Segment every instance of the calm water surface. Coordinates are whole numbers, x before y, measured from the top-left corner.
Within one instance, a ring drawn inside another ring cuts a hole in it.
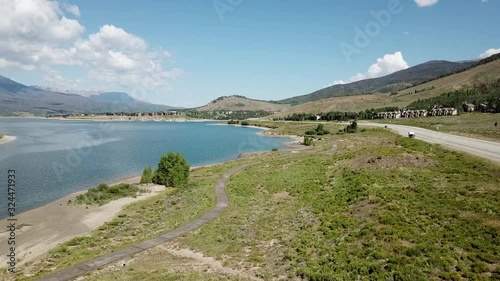
[[[71,193],[92,187],[102,182],[108,182],[140,174],[145,166],[156,166],[161,155],[171,151],[182,153],[192,166],[216,163],[234,159],[242,152],[270,150],[275,147],[285,149],[279,144],[290,140],[285,138],[268,138],[255,135],[259,130],[255,128],[244,128],[225,126],[216,126],[212,123],[198,122],[114,122],[72,121],[37,119],[0,119],[0,132],[18,137],[15,141],[0,146],[0,194],[0,218],[7,217],[7,170],[16,169],[16,201],[17,213],[41,206]]]

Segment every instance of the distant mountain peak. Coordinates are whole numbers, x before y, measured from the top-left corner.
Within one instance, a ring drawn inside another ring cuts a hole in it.
[[[120,92],[107,92],[89,96],[85,96],[77,94],[72,91],[49,90],[45,88],[37,86],[26,86],[6,77],[0,76],[0,115],[3,116],[15,116],[21,113],[29,113],[40,116],[44,116],[48,114],[71,114],[94,113],[123,112],[156,112],[170,110],[174,108],[170,106],[154,104],[136,100],[126,93]],[[89,93],[92,91],[85,91]]]
[[[88,98],[90,98],[96,100],[106,101],[117,102],[121,102],[125,103],[137,101],[135,99],[130,96],[126,93],[122,92],[105,92],[97,95],[93,95]]]

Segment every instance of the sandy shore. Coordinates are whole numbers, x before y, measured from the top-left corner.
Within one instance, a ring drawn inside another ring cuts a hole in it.
[[[16,215],[16,224],[17,228],[16,237],[16,254],[19,265],[39,257],[58,245],[75,237],[86,235],[106,222],[114,218],[121,210],[125,206],[130,204],[156,195],[166,188],[163,186],[150,184],[142,187],[150,191],[140,195],[136,198],[122,198],[99,207],[92,207],[68,205],[68,200],[72,200],[78,195],[87,191],[76,192],[41,207]],[[7,241],[9,233],[1,228],[0,237],[0,253],[7,253],[8,245]],[[122,183],[134,184],[139,183],[141,176],[135,176],[108,183],[108,185],[114,185]],[[6,267],[7,256],[0,254],[0,268]],[[192,167],[191,170],[218,165],[221,163]],[[5,226],[10,225],[6,218],[0,221],[0,225]]]
[[[20,214],[15,217],[17,220],[16,224],[17,228],[16,237],[16,252],[18,261],[21,260],[20,264],[35,259],[61,243],[69,240],[74,237],[86,235],[101,225],[115,217],[123,207],[131,203],[148,198],[157,194],[166,188],[158,185],[150,185],[143,187],[150,191],[142,194],[136,198],[122,198],[99,207],[90,207],[70,205],[67,204],[68,200],[73,199],[79,194],[86,192],[84,191],[72,194],[41,207]],[[0,252],[7,253],[7,241],[9,233],[2,229],[0,236]],[[0,267],[6,267],[6,255],[0,255]],[[139,178],[136,177],[134,181],[131,177],[123,182],[138,182]],[[1,225],[6,226],[10,224],[6,219],[1,220]]]
[[[282,143],[282,145],[289,148],[293,150],[299,150],[308,149],[308,147],[303,145],[302,144],[304,138],[296,135],[284,135],[278,134],[271,132],[269,128],[258,127],[266,130],[263,132],[258,132],[257,134],[261,136],[276,138],[289,138],[293,140],[291,141]]]
[[[8,143],[15,140],[16,138],[17,137],[13,136],[4,135],[3,138],[0,139],[0,145]]]

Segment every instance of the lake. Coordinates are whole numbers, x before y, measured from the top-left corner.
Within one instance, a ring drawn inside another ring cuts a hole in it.
[[[16,172],[16,214],[43,205],[72,193],[90,188],[104,182],[109,182],[140,174],[146,166],[156,167],[161,155],[170,151],[182,153],[191,166],[211,164],[236,159],[240,153],[254,151],[268,151],[273,148],[286,149],[279,144],[291,140],[286,138],[269,138],[256,135],[261,129],[226,126],[219,126],[212,122],[112,122],[78,121],[43,119],[0,118],[0,132],[18,137],[15,141],[0,146],[0,193],[0,218],[7,217],[7,171],[14,168]]]

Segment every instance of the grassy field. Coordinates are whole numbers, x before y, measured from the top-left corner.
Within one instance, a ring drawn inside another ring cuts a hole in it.
[[[251,160],[260,162],[231,177],[227,189],[230,199],[230,206],[219,218],[198,230],[145,254],[133,258],[125,269],[114,267],[94,273],[89,280],[241,280],[496,280],[500,278],[500,167],[495,164],[413,139],[403,138],[381,130],[368,130],[363,133],[323,136],[312,149],[293,153],[284,151],[262,154]],[[202,259],[176,256],[174,248],[192,251],[211,258],[219,266],[209,266]],[[314,124],[284,124],[278,131],[283,133],[298,132],[315,128]],[[226,164],[218,169],[230,169]]]
[[[215,200],[213,190],[216,180],[228,169],[232,168],[236,163],[229,163],[222,166],[215,166],[192,171],[189,187],[184,189],[170,189],[158,195],[130,205],[124,208],[116,218],[100,227],[88,236],[75,238],[58,246],[36,262],[29,262],[17,268],[17,275],[11,276],[5,272],[0,273],[0,280],[13,280],[7,277],[13,277],[17,280],[33,280],[54,271],[60,270],[90,259],[113,251],[164,233],[181,226],[197,218],[213,207]]]
[[[479,138],[492,141],[500,142],[500,114],[491,114],[474,113],[470,114],[462,114],[459,116],[446,116],[432,117],[413,119],[403,119],[391,120],[390,123],[420,127],[437,131],[455,134],[470,137]],[[385,123],[389,122],[388,120],[379,120],[375,122]],[[497,122],[497,126],[495,128],[495,122]]]

